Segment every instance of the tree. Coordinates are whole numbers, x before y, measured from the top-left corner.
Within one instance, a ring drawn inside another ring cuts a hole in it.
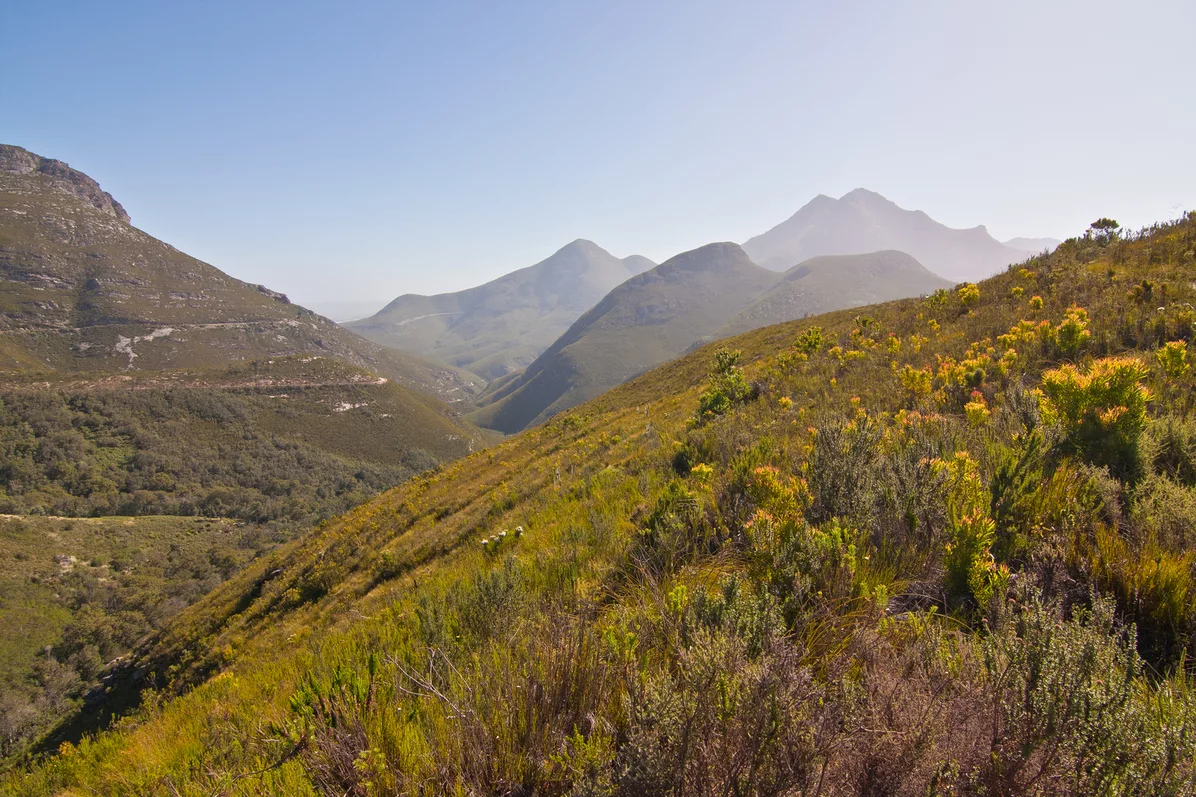
[[[1120,230],[1120,224],[1116,221],[1107,217],[1101,217],[1095,221],[1090,225],[1089,236],[1100,243],[1106,244],[1118,238]]]

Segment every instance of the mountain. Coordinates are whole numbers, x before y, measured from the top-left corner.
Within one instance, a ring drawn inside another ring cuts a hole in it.
[[[472,426],[444,401],[468,402],[482,382],[447,366],[431,364],[365,340],[266,288],[241,282],[135,229],[122,205],[84,173],[18,147],[0,146],[0,512],[1,558],[14,557],[12,567],[0,567],[0,754],[10,755],[53,727],[86,728],[105,717],[87,697],[103,690],[105,664],[239,569],[312,527],[413,476],[486,446],[498,436]]]
[[[1005,246],[1034,255],[1052,251],[1058,247],[1062,242],[1056,239],[1050,238],[1028,238],[1021,237],[1009,239],[1003,242]]]
[[[39,156],[18,147],[0,144],[0,372],[115,372],[212,367],[295,355],[328,356],[377,373],[400,384],[452,401],[468,399],[484,385],[478,378],[370,343],[265,287],[242,282],[134,228],[122,206],[89,177],[61,162]]]
[[[290,546],[264,554],[106,670],[99,706],[123,688],[153,687],[138,712],[89,738],[47,738],[43,756],[0,776],[4,794],[412,794],[661,795],[1192,794],[1196,785],[1196,695],[1188,668],[1196,641],[1195,428],[1188,407],[1196,379],[1180,341],[1191,330],[1196,214],[1132,240],[1077,239],[943,302],[910,299],[762,328],[672,361],[534,429],[384,494]],[[853,319],[862,311],[875,320],[863,331]],[[891,333],[906,345],[875,345]]]
[[[679,255],[615,288],[580,318],[518,377],[491,398],[491,403],[470,416],[477,424],[502,431],[514,432],[582,402],[646,370],[680,354],[731,319],[735,313],[776,281],[776,275],[754,264],[739,246],[732,243],[715,243]]]
[[[784,271],[801,262],[822,255],[855,254],[884,250],[897,250],[907,253],[932,272],[955,283],[982,279],[1028,257],[1027,251],[1005,245],[993,238],[983,226],[962,230],[950,228],[935,221],[923,212],[903,209],[879,194],[859,188],[838,199],[819,195],[782,223],[744,243],[743,248],[754,261],[775,271]]]
[[[835,255],[812,258],[786,271],[781,279],[715,333],[714,338],[726,337],[761,327],[835,310],[931,293],[937,289],[950,287],[951,283],[929,272],[912,257],[902,252],[888,250],[858,255]]]
[[[617,285],[655,265],[640,255],[620,260],[593,243],[579,238],[539,263],[511,273],[483,285],[458,292],[430,296],[403,294],[371,317],[347,324],[348,328],[378,343],[462,368],[492,380],[527,366],[587,310]]]

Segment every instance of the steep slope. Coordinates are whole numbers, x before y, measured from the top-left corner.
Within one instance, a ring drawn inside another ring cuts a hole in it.
[[[1184,417],[1196,377],[1175,339],[1192,331],[1195,215],[1128,241],[1072,239],[1055,252],[944,301],[904,300],[865,310],[876,322],[862,335],[849,310],[754,331],[726,342],[741,352],[739,365],[712,375],[713,345],[652,371],[551,422],[392,491],[244,571],[182,615],[135,662],[176,679],[135,718],[8,777],[11,794],[386,794],[458,792],[485,794],[982,794],[1191,794],[1196,786],[1196,695],[1183,668],[1196,637],[1192,578],[1196,428]],[[758,388],[712,414],[698,415],[708,396],[741,379]],[[1076,418],[1049,403],[1050,386],[1073,387],[1087,405]],[[1144,386],[1153,393],[1148,428],[1140,427]],[[1136,476],[1119,469],[1141,454]]]
[[[712,337],[720,338],[762,327],[834,310],[932,293],[936,289],[950,287],[950,283],[926,270],[913,258],[905,253],[890,250],[858,255],[838,255],[813,258],[791,268],[776,284],[717,331]]]
[[[467,399],[483,386],[481,381],[449,367],[431,364],[366,341],[262,286],[249,285],[187,255],[133,227],[122,207],[85,174],[15,146],[0,145],[0,374],[35,371],[106,372],[208,367],[293,355],[327,355],[376,372],[398,383],[451,400]]]
[[[656,265],[646,258],[635,256],[620,260],[590,241],[578,239],[541,262],[473,288],[454,293],[426,296],[411,294],[400,296],[372,317],[345,324],[350,329],[381,344],[460,367],[491,380],[527,366],[587,310],[621,282]]]
[[[620,285],[584,315],[522,374],[517,384],[505,387],[499,399],[470,416],[477,424],[511,433],[591,398],[636,375],[687,350],[692,344],[721,327],[740,309],[776,281],[776,276],[752,262],[738,245],[718,242],[678,255],[659,266]]]
[[[906,210],[876,193],[860,188],[850,192],[839,199],[819,195],[787,220],[742,245],[754,262],[774,270],[784,271],[805,260],[822,255],[855,254],[891,249],[907,253],[932,272],[953,282],[976,281],[1039,252],[1029,252],[1007,246],[994,239],[983,226],[962,230],[949,228],[935,221],[923,212]]]

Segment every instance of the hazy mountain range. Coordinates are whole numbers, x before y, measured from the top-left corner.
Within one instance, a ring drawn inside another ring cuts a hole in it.
[[[839,199],[818,195],[788,219],[769,230],[744,242],[743,248],[755,262],[767,268],[781,271],[810,258],[824,255],[855,254],[884,250],[897,250],[907,253],[932,272],[953,282],[974,281],[991,275],[1011,264],[1058,245],[1058,241],[1047,239],[1016,239],[1003,243],[993,238],[983,225],[963,230],[950,228],[932,219],[925,212],[905,210],[879,194],[859,187]]]
[[[483,408],[469,417],[480,425],[511,433],[590,399],[623,382],[708,341],[819,312],[928,293],[951,284],[923,268],[908,254],[890,251],[858,255],[816,258],[796,266],[781,276],[754,264],[740,245],[717,242],[677,256],[618,287],[581,318],[520,376],[493,387],[477,401]]]
[[[715,243],[679,255],[617,287],[580,318],[511,385],[472,418],[479,424],[503,431],[515,431],[584,401],[684,351],[699,339],[731,319],[734,313],[775,282],[775,275],[753,263],[736,243]]]
[[[371,317],[350,323],[345,326],[377,342],[467,369],[489,380],[527,366],[586,311],[617,285],[656,264],[640,255],[619,259],[590,241],[578,239],[565,246],[546,259],[475,288],[431,296],[405,294]]]
[[[1048,239],[994,240],[983,227],[954,231],[919,211],[906,211],[878,194],[858,188],[838,200],[819,195],[788,220],[742,244],[714,243],[677,256],[659,266],[639,255],[619,259],[591,241],[577,239],[540,262],[468,290],[430,296],[404,294],[368,318],[337,325],[266,288],[241,282],[135,229],[120,204],[83,173],[16,147],[3,147],[0,158],[0,370],[119,373],[214,366],[296,355],[326,355],[459,405],[479,424],[511,433],[590,398],[701,343],[763,326],[830,310],[927,293],[960,280],[980,278],[1057,243]]]

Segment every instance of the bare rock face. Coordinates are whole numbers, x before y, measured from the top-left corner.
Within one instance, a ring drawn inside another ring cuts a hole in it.
[[[108,193],[102,190],[98,183],[87,175],[72,168],[62,161],[42,157],[17,146],[0,144],[0,171],[21,174],[31,174],[40,173],[53,179],[57,187],[83,199],[96,208],[126,223],[130,223],[130,217],[121,205]]]

